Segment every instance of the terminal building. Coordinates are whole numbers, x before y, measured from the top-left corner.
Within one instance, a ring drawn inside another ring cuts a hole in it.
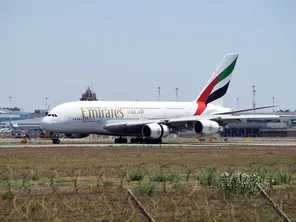
[[[33,134],[37,136],[41,134],[42,130],[40,129],[40,125],[42,118],[46,115],[47,111],[45,110],[35,110],[35,111],[31,113],[18,110],[14,110],[2,108],[1,110],[0,108],[0,130],[1,134],[9,134],[17,136],[18,135],[22,135],[26,133],[31,134]]]
[[[255,120],[250,117],[246,122],[238,123],[231,123],[224,127],[223,132],[221,132],[220,136],[225,137],[292,137],[296,136],[296,112],[282,112],[278,111],[277,113],[259,113],[262,114],[270,115],[274,114],[282,116],[277,120],[271,119],[265,119]]]
[[[11,109],[5,108],[0,108],[0,122],[15,121],[26,119],[30,118],[29,117],[29,113],[27,112],[21,111],[20,109],[16,108]]]

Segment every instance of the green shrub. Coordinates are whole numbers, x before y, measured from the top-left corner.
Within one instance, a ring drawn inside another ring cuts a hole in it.
[[[217,182],[218,177],[217,168],[215,167],[208,167],[205,171],[198,175],[197,178],[203,185],[206,185],[211,186],[216,184]]]
[[[133,171],[128,175],[128,181],[139,181],[143,180],[144,176],[144,173],[139,169],[137,169]]]
[[[38,185],[41,186],[45,186],[47,184],[43,181],[41,182],[39,182]]]
[[[166,174],[162,172],[158,173],[157,173],[153,175],[152,176],[150,179],[151,181],[156,182],[178,182],[180,180],[180,176],[178,174],[174,173],[170,173]]]
[[[167,181],[172,182],[176,182],[180,181],[181,178],[180,175],[179,175],[175,173],[170,173],[172,174],[167,175]]]
[[[115,185],[115,182],[110,180],[103,180],[102,182],[104,187],[111,187]]]
[[[230,193],[242,195],[254,195],[259,194],[259,189],[257,185],[258,184],[260,184],[264,189],[268,189],[269,185],[267,181],[262,179],[259,175],[255,173],[251,174],[241,173],[243,172],[238,172],[231,174],[227,174],[229,173],[225,172],[221,174],[220,175],[217,182],[217,187],[218,189],[226,194],[230,194]]]
[[[11,191],[7,191],[9,192],[5,192],[2,196],[2,199],[4,200],[8,199],[6,200],[12,200],[14,196],[12,192]]]
[[[280,172],[281,171],[277,171],[272,174],[271,183],[274,185],[288,184],[290,181],[290,179],[288,173]]]
[[[184,191],[185,190],[185,186],[184,185],[179,183],[175,183],[174,185],[173,183],[172,189],[175,191]]]
[[[145,184],[141,184],[140,189],[140,191],[138,186],[136,186],[133,188],[134,193],[150,196],[150,197],[154,195],[155,191],[155,184],[151,183],[143,183]]]
[[[57,179],[56,178],[55,183],[59,185],[64,184],[70,183],[72,181],[68,179]]]
[[[0,178],[0,187],[7,187],[7,185],[9,182],[9,177],[4,175],[1,175]]]
[[[260,178],[264,180],[268,180],[270,177],[270,173],[269,173],[267,168],[263,167],[258,167],[260,168],[256,168],[253,172],[253,174],[257,174]]]
[[[151,176],[150,180],[154,182],[166,182],[167,181],[167,177],[163,174],[165,173],[160,172],[162,173],[157,173]]]
[[[36,172],[32,172],[31,177],[32,180],[35,181],[39,180],[39,174]]]
[[[34,201],[30,204],[29,209],[30,212],[35,212],[39,210],[40,209],[42,209],[42,207],[38,202]]]
[[[5,181],[9,180],[9,177],[6,175],[0,175],[0,181]]]

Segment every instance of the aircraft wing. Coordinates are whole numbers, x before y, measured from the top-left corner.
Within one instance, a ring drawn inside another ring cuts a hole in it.
[[[220,126],[224,126],[231,123],[239,123],[247,120],[248,119],[278,119],[281,117],[277,115],[210,115],[208,116],[196,116],[185,118],[180,118],[171,119],[164,123],[165,124],[169,126],[170,128],[174,128],[179,131],[181,131],[192,130],[193,128],[194,123],[199,120],[209,120],[217,122]]]
[[[277,107],[274,105],[270,105],[268,106],[264,106],[253,108],[244,109],[236,110],[225,112],[219,113],[215,113],[215,115],[222,115],[222,114],[224,115],[229,114],[233,114],[245,112],[257,110],[263,109]]]
[[[157,123],[166,125],[171,128],[177,131],[183,131],[192,130],[193,126],[196,121],[203,120],[211,120],[217,122],[220,126],[224,126],[230,123],[238,123],[248,119],[277,119],[281,117],[280,115],[263,115],[257,114],[259,115],[217,115],[197,116],[193,116],[177,118],[167,119],[155,121],[143,121],[128,123],[129,122],[123,123],[111,123],[104,126],[107,131],[115,133],[141,133],[142,127],[147,124],[152,123]]]

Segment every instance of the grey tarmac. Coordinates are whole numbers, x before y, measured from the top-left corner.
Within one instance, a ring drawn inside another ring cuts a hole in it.
[[[103,147],[101,148],[112,147],[153,147],[175,148],[184,147],[188,148],[209,147],[240,147],[244,146],[253,147],[288,147],[296,150],[296,141],[285,141],[287,142],[282,141],[262,142],[258,141],[254,142],[211,142],[213,143],[208,142],[202,143],[203,142],[193,143],[173,143],[151,144],[125,144],[103,143],[105,144],[100,143],[96,144],[92,143],[93,144],[85,143],[71,143],[51,144],[49,140],[49,144],[22,144],[18,143],[8,144],[0,144],[0,148],[17,148],[21,147],[26,148],[33,148],[37,147],[42,148],[48,148],[53,147],[51,148],[70,147],[91,147],[98,148]]]

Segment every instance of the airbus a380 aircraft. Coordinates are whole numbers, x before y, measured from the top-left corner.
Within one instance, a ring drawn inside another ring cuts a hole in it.
[[[112,135],[117,137],[114,143],[127,143],[127,137],[131,137],[130,143],[161,143],[163,138],[168,136],[171,133],[176,133],[189,130],[193,131],[198,134],[215,134],[222,130],[222,126],[224,126],[231,122],[240,121],[247,118],[263,118],[267,116],[251,115],[232,115],[240,112],[249,111],[255,109],[248,109],[232,111],[228,108],[216,105],[217,101],[221,99],[226,94],[238,56],[238,54],[227,54],[223,59],[213,74],[208,83],[200,94],[197,99],[191,102],[161,102],[117,101],[78,101],[70,102],[59,105],[52,109],[48,115],[42,120],[41,127],[48,133],[65,133],[67,137],[78,138],[86,137],[90,134]],[[60,143],[59,138],[53,138],[53,143]],[[255,108],[258,109],[272,107],[270,106]],[[276,117],[268,115],[269,118]]]

